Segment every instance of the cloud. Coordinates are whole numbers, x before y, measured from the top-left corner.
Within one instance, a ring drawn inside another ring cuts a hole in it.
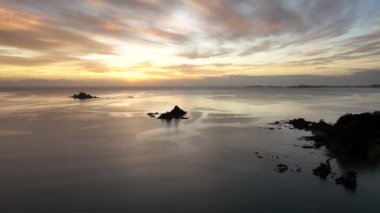
[[[379,30],[376,26],[379,14],[375,14],[363,21],[363,7],[367,5],[365,1],[355,0],[254,0],[127,0],[80,0],[68,2],[64,0],[1,0],[0,5],[0,62],[8,66],[21,67],[31,66],[37,67],[44,66],[52,68],[58,64],[72,68],[79,74],[85,72],[104,73],[127,69],[137,61],[150,60],[149,66],[134,68],[138,72],[171,78],[188,76],[192,78],[207,77],[222,75],[253,75],[279,72],[281,65],[284,71],[290,74],[315,72],[319,67],[320,72],[327,72],[338,63],[349,61],[354,68],[373,68],[379,58]],[[87,60],[94,55],[100,58],[105,55],[104,60]],[[120,67],[115,67],[114,61],[119,62]],[[257,54],[266,52],[267,57]],[[359,25],[363,22],[368,26]]]
[[[179,56],[184,57],[191,59],[203,59],[217,57],[221,56],[225,56],[231,53],[231,50],[227,49],[220,49],[218,50],[214,50],[202,51],[194,50],[190,51],[182,52],[178,54]]]
[[[339,0],[335,1],[323,0],[310,1],[306,0],[297,1],[297,5],[286,0],[259,0],[255,1],[241,0],[228,1],[218,0],[205,2],[200,0],[186,0],[187,3],[200,13],[208,24],[205,26],[208,28],[209,34],[214,35],[224,36],[224,39],[258,38],[272,35],[276,36],[284,34],[305,34],[309,36],[321,30],[325,31],[317,36],[327,36],[327,34],[339,34],[344,33],[355,20],[354,14],[357,4],[357,0]],[[333,29],[328,27],[335,22],[341,23]]]
[[[254,54],[254,53],[266,51],[270,50],[272,47],[272,43],[269,41],[265,41],[256,45],[254,45],[249,48],[244,50],[239,53],[238,52],[238,56],[246,56]]]

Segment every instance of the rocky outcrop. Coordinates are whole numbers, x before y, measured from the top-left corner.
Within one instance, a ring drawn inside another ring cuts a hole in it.
[[[157,118],[160,119],[168,120],[177,119],[187,119],[184,116],[188,113],[180,108],[181,107],[176,106],[169,112],[163,113]]]
[[[380,153],[373,152],[375,151],[370,149],[375,145],[380,145],[380,112],[372,112],[374,113],[350,114],[342,115],[335,124],[329,124],[322,120],[318,122],[307,121],[303,118],[299,118],[283,122],[275,122],[271,124],[279,126],[283,124],[286,124],[293,128],[312,132],[312,136],[303,137],[302,139],[316,142],[314,147],[318,148],[325,145],[332,153],[338,157],[344,156],[353,157],[366,157],[374,155],[380,155]]]
[[[99,98],[95,96],[92,96],[92,95],[82,92],[78,93],[80,94],[75,94],[72,96],[71,97],[71,98],[83,100],[86,99],[90,99]]]

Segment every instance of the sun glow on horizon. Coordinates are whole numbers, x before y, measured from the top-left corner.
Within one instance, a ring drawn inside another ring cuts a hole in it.
[[[0,80],[15,79],[70,79],[89,80],[101,78],[107,80],[121,79],[131,82],[148,82],[152,80],[199,79],[229,76],[264,76],[317,75],[326,76],[351,74],[358,70],[378,70],[380,58],[378,43],[380,42],[380,13],[373,12],[375,7],[380,8],[380,4],[370,3],[365,1],[342,0],[327,4],[324,0],[318,0],[314,3],[305,3],[309,6],[301,8],[301,4],[291,4],[287,1],[228,1],[217,0],[210,2],[195,0],[172,1],[164,0],[107,1],[103,0],[79,0],[69,7],[64,1],[32,4],[21,0],[2,0],[0,6]]]

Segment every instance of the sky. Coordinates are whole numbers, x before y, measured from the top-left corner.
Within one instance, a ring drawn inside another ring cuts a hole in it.
[[[298,83],[339,84],[367,84],[380,83],[380,1],[374,0],[185,0],[0,0],[0,85],[84,85],[91,86],[172,85],[273,84],[277,85]]]

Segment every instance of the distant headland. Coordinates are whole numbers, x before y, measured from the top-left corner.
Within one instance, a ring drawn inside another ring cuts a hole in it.
[[[268,86],[260,85],[246,86],[249,88],[380,88],[380,84],[375,84],[371,85],[359,85],[353,86],[345,85],[341,86],[333,85],[302,85],[284,86]]]

